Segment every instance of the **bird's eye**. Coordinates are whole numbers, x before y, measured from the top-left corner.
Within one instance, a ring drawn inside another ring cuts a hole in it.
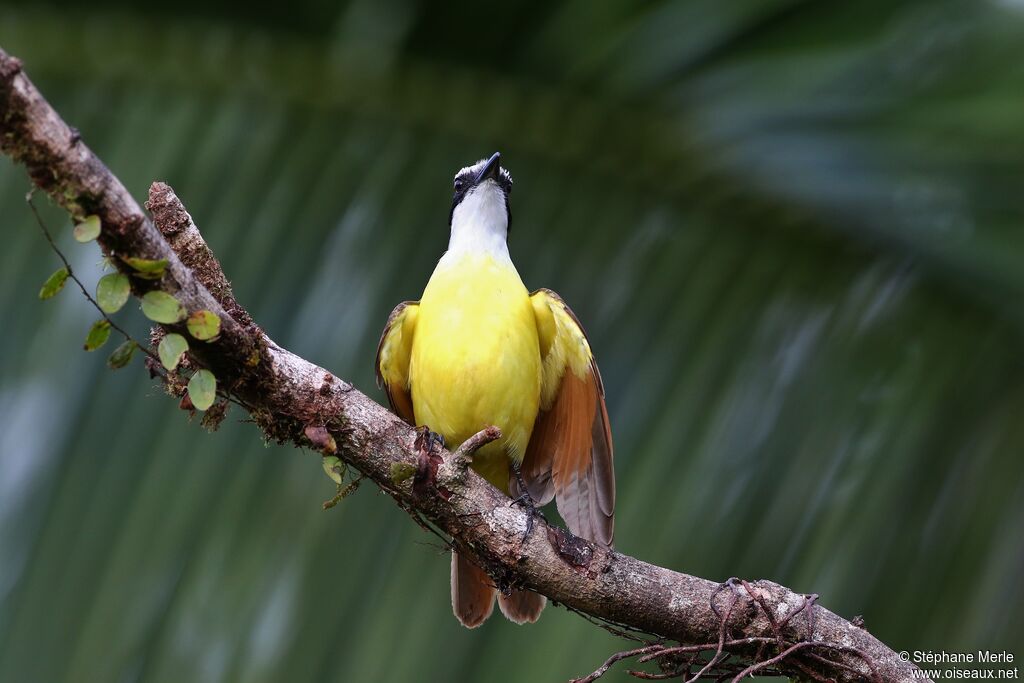
[[[465,186],[465,180],[460,178],[454,181],[454,190],[457,192],[461,192]]]

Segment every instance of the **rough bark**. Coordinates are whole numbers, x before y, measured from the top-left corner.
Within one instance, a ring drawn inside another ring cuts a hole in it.
[[[192,345],[194,361],[214,371],[222,387],[246,405],[260,427],[274,440],[326,450],[324,430],[333,437],[339,457],[376,483],[421,524],[425,520],[450,537],[454,546],[486,567],[500,588],[527,587],[582,613],[682,644],[719,645],[748,665],[774,658],[772,669],[797,678],[910,681],[921,673],[865,630],[784,587],[768,581],[724,585],[654,565],[577,538],[538,519],[524,541],[529,516],[465,466],[470,450],[428,453],[418,432],[347,382],[279,346],[263,334],[232,295],[230,285],[185,208],[167,185],[154,182],[147,205],[154,217],[151,221],[124,187],[42,97],[23,72],[19,61],[0,50],[0,149],[25,167],[33,183],[77,218],[96,213],[102,221],[101,248],[127,274],[133,271],[119,257],[131,256],[168,260],[167,272],[160,281],[132,280],[136,295],[156,286],[176,296],[190,312],[207,309],[222,317],[222,333],[214,343]],[[488,433],[477,436],[480,443],[495,436]],[[632,656],[655,653],[665,644]],[[164,327],[181,332],[181,324]]]

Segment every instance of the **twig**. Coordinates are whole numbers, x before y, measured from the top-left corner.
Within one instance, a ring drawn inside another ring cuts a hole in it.
[[[456,449],[452,455],[451,461],[453,466],[459,470],[465,471],[473,461],[472,457],[475,452],[485,445],[501,438],[501,430],[495,426],[488,426],[467,439]]]
[[[631,650],[619,652],[612,655],[600,666],[588,676],[577,679],[573,679],[572,683],[591,683],[601,677],[617,662],[623,659],[645,654],[661,649],[661,645],[652,645]]]
[[[713,666],[718,662],[723,652],[728,621],[740,596],[733,590],[732,595],[732,599],[726,612],[720,621],[719,638],[717,648],[715,654],[697,674],[687,680],[687,683],[692,683],[700,678]],[[711,603],[713,607],[714,596],[717,592],[712,596]]]
[[[160,358],[147,346],[142,344],[115,322],[99,305],[75,273],[67,258],[56,244],[50,232],[41,217],[34,203],[33,198],[37,188],[32,188],[26,195],[25,199],[39,227],[52,250],[62,261],[70,279],[74,281],[90,304],[96,309],[112,328],[122,335],[126,340],[134,342],[139,349],[158,362]]]
[[[808,652],[805,656],[829,667],[838,667],[856,676],[863,676],[863,672],[855,667],[849,665],[835,660],[828,659],[814,652]]]
[[[637,660],[643,663],[653,659],[676,654],[691,653],[698,653],[716,649],[720,646],[716,643],[707,643],[695,645],[686,645],[667,647],[656,653],[646,655]],[[722,648],[729,648],[755,644],[765,642],[773,642],[773,639],[766,637],[749,637],[731,640],[721,643]]]
[[[765,668],[782,661],[796,651],[816,646],[816,643],[804,641],[792,645],[779,654],[767,660],[755,663],[749,666],[743,670],[732,679],[732,683],[738,683],[743,678]]]
[[[656,673],[639,670],[631,670],[627,669],[626,673],[631,676],[639,679],[648,680],[666,680],[676,678],[680,675],[678,670],[674,670],[669,672]]]
[[[692,677],[689,672],[694,664],[694,659],[688,660],[686,670],[686,683],[694,683],[699,679],[711,676],[722,679],[730,674],[711,674],[712,670],[721,665],[728,656],[726,649],[749,646],[757,644],[758,648],[751,665],[742,669],[729,667],[732,672],[741,671],[732,678],[735,683],[745,676],[758,672],[764,675],[774,665],[782,661],[798,650],[816,647],[828,649],[841,649],[836,645],[813,641],[813,625],[808,640],[793,644],[787,644],[783,636],[784,629],[796,615],[812,607],[818,596],[814,594],[801,596],[803,601],[778,622],[771,614],[762,594],[746,581],[731,578],[719,586],[712,595],[709,606],[719,620],[718,642],[701,644],[654,648],[641,655],[637,650],[618,653],[618,658],[595,671],[591,676],[601,677],[615,661],[639,655],[638,662],[643,663],[682,654],[692,654],[695,659],[701,653],[714,649],[714,653]],[[755,636],[726,640],[728,623],[740,595],[736,588],[737,584],[742,585],[746,593],[757,602],[765,613],[773,632],[773,636]],[[628,675],[647,680],[662,680],[680,677],[682,672],[678,665],[673,670],[656,673],[634,670],[627,670]],[[714,602],[721,590],[730,589],[732,598],[725,612],[720,613]],[[776,644],[782,652],[767,660],[760,660],[764,649],[768,644]],[[843,663],[840,667],[857,676],[863,675],[859,669]],[[825,664],[833,664],[832,660],[810,653],[818,661]],[[809,668],[805,665],[794,662],[794,666],[807,673]],[[810,671],[813,677],[821,677],[816,672]]]

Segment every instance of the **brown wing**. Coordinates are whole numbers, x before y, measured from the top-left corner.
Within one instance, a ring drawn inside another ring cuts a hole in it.
[[[418,306],[418,302],[408,301],[397,305],[389,316],[378,345],[375,364],[375,369],[378,386],[386,392],[392,411],[410,424],[415,426],[415,422],[409,378],[409,362],[411,355]]]
[[[559,511],[573,534],[610,546],[613,540],[615,489],[612,442],[602,380],[582,327],[572,312],[556,294],[547,290],[540,290],[532,296],[538,327],[543,364],[541,408],[522,465],[523,477],[532,496],[542,505],[554,497]]]

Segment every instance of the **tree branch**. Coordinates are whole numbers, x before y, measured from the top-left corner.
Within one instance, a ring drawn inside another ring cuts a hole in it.
[[[213,342],[191,345],[192,360],[216,373],[221,388],[248,406],[256,423],[269,438],[326,452],[335,449],[338,457],[372,480],[421,523],[420,516],[451,537],[451,544],[486,568],[500,589],[527,587],[590,617],[656,636],[648,646],[614,656],[587,680],[595,679],[618,659],[640,655],[661,665],[663,674],[632,673],[649,677],[716,675],[776,672],[803,679],[910,681],[917,670],[865,630],[814,604],[814,600],[769,581],[716,583],[663,568],[590,543],[538,520],[526,540],[527,515],[465,465],[473,449],[496,437],[496,430],[485,430],[457,452],[430,452],[416,431],[347,382],[270,341],[235,300],[225,276],[185,208],[167,185],[154,182],[147,205],[154,217],[150,220],[124,187],[43,98],[23,72],[19,61],[0,50],[0,149],[25,167],[33,183],[76,218],[96,213],[103,223],[99,246],[124,273],[135,275],[122,258],[167,259],[168,267],[159,282],[132,278],[135,295],[157,287],[174,295],[191,312],[206,309],[221,316],[221,335]],[[721,663],[729,653],[743,665],[723,670]],[[430,465],[425,488],[420,475],[424,459]],[[162,326],[183,333],[183,324]],[[702,652],[711,659],[695,660]]]

